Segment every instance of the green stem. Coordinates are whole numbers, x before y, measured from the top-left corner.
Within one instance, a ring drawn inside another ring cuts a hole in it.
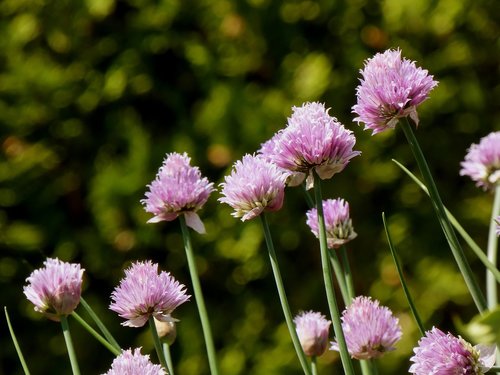
[[[285,319],[294,347],[305,375],[310,375],[310,369],[306,357],[299,340],[297,334],[293,321],[292,316],[286,295],[286,294],[282,280],[280,271],[268,223],[265,215],[263,212],[260,216],[265,238],[271,265],[277,288],[280,301],[285,318]]]
[[[486,373],[491,373],[500,372],[500,366],[494,366]]]
[[[80,298],[80,303],[85,309],[89,315],[96,324],[106,339],[114,348],[120,352],[121,352],[121,350],[120,346],[100,319],[83,297]]]
[[[150,315],[148,320],[156,352],[161,365],[164,369],[168,369],[167,365],[162,348],[162,347],[158,334],[154,320],[154,316]]]
[[[347,254],[346,246],[342,245],[340,249],[341,259],[344,272],[345,280],[346,281],[349,298],[349,302],[345,304],[347,305],[345,306],[349,306],[356,295],[355,292],[353,280],[351,271]]]
[[[194,293],[201,322],[208,358],[210,370],[212,375],[218,375],[219,373],[216,357],[214,344],[207,312],[204,299],[196,266],[195,258],[193,252],[189,231],[185,221],[185,217],[182,215],[179,216],[186,255]]]
[[[328,253],[333,270],[337,280],[342,297],[345,304],[347,306],[349,305],[351,300],[346,282],[344,271],[341,265],[337,254],[336,249],[329,249]]]
[[[424,326],[413,301],[413,299],[405,281],[402,268],[397,255],[395,247],[394,247],[386,221],[384,212],[382,216],[383,223],[391,254],[396,267],[401,284],[406,298],[413,316],[417,324],[417,326],[421,334],[421,336],[425,336],[425,331]]]
[[[117,349],[112,345],[102,336],[93,328],[82,318],[74,311],[71,314],[80,325],[84,328],[102,344],[115,355],[117,356],[121,354],[121,351]]]
[[[416,160],[423,177],[425,185],[427,186],[432,203],[441,226],[457,264],[479,312],[482,313],[487,309],[486,300],[475,279],[451,224],[446,214],[443,204],[427,163],[417,140],[406,117],[401,126]]]
[[[354,375],[354,370],[353,365],[350,357],[342,328],[340,316],[333,287],[333,279],[332,270],[329,261],[325,226],[323,212],[321,186],[321,180],[315,171],[313,171],[314,177],[314,183],[315,197],[318,220],[318,227],[322,266],[322,270],[329,308],[332,320],[334,331],[336,338],[345,375]]]
[[[174,370],[173,363],[170,351],[170,345],[167,343],[165,342],[161,345],[163,345],[163,352],[166,359],[168,370],[168,374],[170,375],[174,375]]]
[[[315,206],[315,205],[314,201],[306,187],[306,183],[304,181],[301,185],[302,189],[303,190],[306,202],[310,209],[311,208]]]
[[[370,364],[369,360],[359,360],[361,369],[363,375],[373,375],[372,371],[372,367]]]
[[[311,365],[312,375],[318,375],[317,362],[317,358],[316,356],[312,356],[311,359]]]
[[[62,328],[65,341],[72,369],[73,375],[80,375],[80,371],[78,365],[78,363],[74,349],[68,323],[67,316],[63,315],[60,318]]]
[[[448,218],[455,229],[459,233],[482,263],[486,266],[495,277],[498,283],[500,283],[500,271],[490,262],[482,249],[475,242],[446,207],[445,206],[445,211]],[[428,190],[426,187],[421,181],[404,166],[396,160],[392,159],[392,161],[402,169],[428,196],[429,194]]]
[[[25,374],[26,375],[30,375],[30,372],[26,363],[20,347],[18,343],[17,339],[12,326],[10,320],[6,306],[4,306],[4,311],[7,323],[11,337],[22,367]]]
[[[496,266],[497,262],[497,249],[498,241],[496,233],[496,226],[495,219],[500,213],[500,185],[497,185],[495,189],[495,196],[492,208],[492,212],[490,221],[489,230],[487,250],[487,256],[489,260],[492,264]],[[498,302],[497,286],[497,282],[494,275],[491,272],[487,271],[486,276],[486,285],[488,308],[493,309],[497,306]]]
[[[371,358],[373,359],[367,360],[369,361],[372,372],[373,375],[378,375],[378,369],[376,364],[375,359]]]

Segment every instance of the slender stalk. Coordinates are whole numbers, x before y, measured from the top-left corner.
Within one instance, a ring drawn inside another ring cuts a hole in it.
[[[486,373],[491,373],[500,372],[500,366],[494,366]]]
[[[317,362],[317,358],[316,356],[312,356],[311,359],[311,365],[312,375],[318,375]]]
[[[306,202],[310,209],[311,208],[315,206],[315,205],[314,201],[306,187],[306,185],[304,181],[301,185],[302,189],[303,190]]]
[[[498,283],[500,283],[500,272],[496,266],[491,263],[488,259],[484,252],[475,242],[446,207],[445,206],[445,211],[448,218],[455,229],[459,233],[479,259],[494,276]],[[392,159],[392,161],[402,169],[428,196],[429,194],[428,190],[426,187],[421,181],[404,166],[396,160]]]
[[[328,253],[333,270],[337,280],[342,297],[344,302],[347,307],[351,300],[346,282],[344,271],[341,265],[337,254],[336,249],[329,249]]]
[[[359,363],[360,361],[361,370],[363,375],[373,375],[372,368],[371,363],[370,365],[370,360],[360,360]]]
[[[413,316],[417,324],[417,326],[422,336],[425,336],[425,331],[424,326],[413,301],[413,299],[405,281],[402,268],[399,260],[394,246],[390,234],[386,221],[384,212],[382,216],[383,223],[391,254],[396,267],[401,284],[406,298]]]
[[[115,355],[117,356],[121,354],[121,351],[117,349],[112,345],[102,336],[93,328],[82,318],[75,312],[73,311],[71,314],[80,325],[84,328],[102,344]]]
[[[66,345],[71,365],[73,375],[80,375],[80,372],[78,364],[72,341],[68,323],[67,316],[64,315],[60,317],[61,324]]]
[[[189,232],[184,216],[180,215],[179,217],[180,221],[186,255],[194,293],[201,322],[208,358],[210,370],[212,375],[218,375],[219,373],[216,357],[214,344],[207,312],[203,295],[197,270],[194,256]]]
[[[317,210],[319,239],[321,255],[322,269],[328,304],[332,320],[334,331],[339,348],[340,355],[345,375],[354,375],[354,370],[353,365],[350,357],[342,328],[340,316],[333,287],[332,270],[328,258],[328,253],[325,227],[322,203],[321,180],[315,171],[313,171],[314,177],[314,185],[316,206]]]
[[[369,359],[371,360],[368,360],[370,364],[371,370],[373,375],[378,375],[378,369],[376,363],[374,359]]]
[[[263,212],[260,216],[262,225],[264,232],[267,247],[270,261],[278,292],[279,297],[287,326],[297,355],[305,375],[310,375],[311,373],[306,357],[299,340],[297,334],[293,321],[292,316],[286,295],[286,294],[282,280],[280,271],[268,223],[265,215]]]
[[[120,346],[100,319],[83,297],[80,298],[80,303],[85,309],[89,315],[96,324],[104,336],[107,340],[114,348],[120,352],[121,352],[121,350]]]
[[[163,353],[166,359],[168,370],[168,374],[170,375],[174,375],[174,370],[173,363],[170,351],[170,345],[167,343],[165,342],[161,345],[163,345]]]
[[[25,374],[26,375],[30,375],[30,372],[27,365],[25,360],[18,342],[12,326],[10,320],[6,306],[4,306],[4,311],[7,323],[11,337],[22,367]]]
[[[445,235],[456,262],[479,312],[483,313],[487,308],[486,300],[473,275],[470,267],[465,256],[451,224],[446,214],[443,204],[427,163],[417,140],[406,117],[401,126],[416,160],[423,177],[425,183],[429,191],[430,198],[443,231]]]
[[[346,306],[349,306],[356,295],[355,293],[353,280],[351,271],[347,254],[346,246],[342,245],[340,249],[341,259],[344,272],[345,281],[346,281],[349,298],[349,300],[346,304]]]
[[[492,212],[490,222],[488,238],[487,252],[487,256],[489,260],[492,264],[496,266],[497,262],[497,251],[498,242],[496,234],[496,226],[495,219],[500,213],[500,185],[497,185],[495,189],[495,196],[492,208]],[[497,283],[495,277],[491,272],[487,271],[486,274],[486,288],[488,308],[493,309],[497,306],[498,302]]]
[[[151,315],[148,320],[156,352],[161,365],[163,368],[168,369],[167,365],[162,348],[162,347],[154,321],[154,317]]]

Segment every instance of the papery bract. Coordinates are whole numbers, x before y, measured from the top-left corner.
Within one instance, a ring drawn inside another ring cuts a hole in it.
[[[114,359],[110,370],[102,375],[165,375],[166,373],[164,369],[160,365],[154,364],[150,361],[149,355],[142,355],[139,347],[133,351],[131,349],[123,351],[119,356]]]
[[[296,326],[297,335],[305,354],[309,356],[321,356],[327,348],[328,344],[328,339],[329,329],[331,322],[325,318],[325,316],[318,312],[309,311],[307,312],[303,312],[299,314],[293,319]]]

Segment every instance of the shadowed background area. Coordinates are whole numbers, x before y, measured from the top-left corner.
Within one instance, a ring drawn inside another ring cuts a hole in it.
[[[234,161],[246,153],[252,153],[285,124],[293,106],[308,101],[324,101],[332,114],[356,134],[361,157],[354,158],[344,171],[322,185],[325,198],[343,197],[350,203],[352,220],[359,237],[347,245],[358,293],[375,297],[399,316],[404,334],[397,351],[387,354],[379,363],[380,374],[406,373],[418,333],[405,301],[383,232],[381,213],[386,212],[395,244],[403,261],[408,282],[426,325],[456,332],[457,321],[469,321],[476,312],[427,198],[390,160],[395,158],[416,172],[415,163],[400,128],[374,137],[353,122],[351,110],[363,60],[382,50],[401,47],[403,55],[429,71],[440,84],[419,110],[421,122],[416,134],[429,161],[446,205],[484,249],[486,242],[492,196],[477,189],[471,181],[457,175],[468,146],[499,127],[500,2],[493,0],[334,0],[301,1],[231,0],[84,0],[78,1],[2,0],[0,10],[0,303],[6,306],[28,363],[34,374],[69,374],[70,370],[60,326],[36,313],[21,291],[27,276],[49,256],[80,263],[86,269],[83,293],[124,348],[140,346],[156,360],[148,330],[120,327],[121,319],[108,309],[111,293],[132,260],[152,259],[191,289],[179,223],[145,224],[150,217],[139,203],[167,152],[187,152],[210,180],[219,184]],[[192,236],[222,374],[301,374],[283,319],[258,220],[244,223],[231,217],[229,207],[218,204],[216,191],[200,213],[208,234]],[[321,275],[319,245],[304,223],[307,206],[300,188],[287,188],[284,209],[268,216],[293,314],[303,310],[328,311]],[[209,374],[196,306],[193,300],[177,309],[178,337],[172,349],[177,374]],[[82,374],[101,374],[108,370],[114,357],[70,318],[70,323]],[[4,318],[0,319],[0,374],[22,374]],[[320,373],[342,374],[338,353],[329,352],[319,359]],[[483,285],[483,268],[467,248],[472,266]]]

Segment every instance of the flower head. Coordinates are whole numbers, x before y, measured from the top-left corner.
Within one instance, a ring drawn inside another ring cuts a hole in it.
[[[149,355],[141,355],[139,347],[133,351],[130,349],[122,352],[119,356],[114,359],[110,370],[102,375],[165,375],[166,373],[160,365],[154,364],[149,360]]]
[[[460,171],[460,175],[467,175],[474,181],[478,187],[481,187],[485,190],[492,190],[500,184],[500,131],[490,133],[490,134],[482,138],[478,144],[473,144],[469,149],[464,161],[461,164],[462,168]]]
[[[282,207],[284,196],[285,182],[287,178],[287,174],[275,165],[269,162],[262,157],[253,155],[245,155],[242,160],[236,162],[230,175],[225,177],[225,182],[221,183],[223,197],[218,201],[228,204],[235,210],[231,215],[244,221],[258,217],[263,211],[274,211],[278,210]]]
[[[133,327],[141,327],[147,322],[150,316],[152,316],[161,321],[169,321],[173,320],[170,315],[177,307],[188,300],[190,296],[186,294],[185,286],[177,281],[168,273],[162,271],[158,275],[158,265],[148,261],[146,262],[135,262],[129,268],[125,270],[125,278],[121,280],[119,286],[115,288],[111,296],[112,302],[110,305],[110,309],[118,313],[120,317],[127,319],[122,325]]]
[[[322,201],[327,240],[327,244],[329,248],[337,248],[355,238],[357,235],[354,231],[349,214],[349,205],[344,199],[330,199]],[[317,208],[312,208],[306,213],[307,217],[307,224],[316,237],[319,237]]]
[[[56,258],[48,258],[44,263],[44,267],[33,271],[26,280],[29,284],[23,287],[25,296],[35,305],[34,310],[42,313],[52,320],[59,321],[60,317],[71,314],[78,305],[80,301],[83,270],[79,264],[66,263]]]
[[[200,233],[205,233],[204,226],[199,217],[196,213],[206,202],[213,189],[213,183],[209,183],[206,177],[202,177],[199,168],[190,165],[190,159],[187,154],[169,153],[166,157],[156,176],[156,179],[148,186],[150,190],[145,193],[146,198],[141,200],[147,212],[154,214],[154,217],[147,222],[154,223],[161,221],[171,221],[177,218],[179,215],[184,214],[186,219],[186,224],[193,229]]]
[[[417,126],[419,124],[418,115],[416,110],[417,106],[427,99],[430,91],[438,84],[433,80],[433,76],[428,74],[428,71],[415,66],[414,62],[401,57],[401,50],[388,50],[383,53],[378,53],[370,59],[366,60],[364,69],[360,71],[362,78],[356,90],[357,104],[352,107],[353,111],[357,116],[354,121],[365,123],[365,129],[371,129],[374,135],[387,129],[394,128],[400,118],[410,116]]]
[[[297,315],[294,320],[298,337],[305,354],[309,356],[320,356],[327,350],[329,329],[331,322],[318,312],[309,311],[307,312],[303,312]]]
[[[417,346],[414,350],[415,355],[409,360],[413,362],[408,372],[418,375],[427,375],[431,374],[442,375],[454,374],[475,375],[482,375],[492,367],[495,362],[495,345],[490,346],[482,345],[473,346],[461,338],[453,336],[449,333],[447,334],[434,327],[431,330],[426,332],[425,336],[420,339]]]
[[[370,297],[361,296],[354,299],[351,305],[344,310],[342,318],[342,327],[345,334],[346,343],[350,354],[353,358],[360,359],[365,359],[378,358],[388,351],[395,350],[394,345],[400,340],[402,333],[398,320],[387,307],[381,306],[377,300],[372,301]],[[339,350],[337,342],[332,342],[331,350]]]
[[[300,179],[294,178],[294,184],[300,184],[307,175],[307,186],[312,188],[313,180],[312,172],[314,169],[321,179],[328,179],[343,170],[352,158],[361,153],[353,150],[356,140],[352,132],[348,130],[335,118],[329,115],[323,104],[314,102],[304,104],[300,107],[293,107],[293,114],[288,120],[287,127],[279,131],[268,144],[264,144],[260,151],[264,157],[270,160],[282,168],[296,174],[300,173]]]

